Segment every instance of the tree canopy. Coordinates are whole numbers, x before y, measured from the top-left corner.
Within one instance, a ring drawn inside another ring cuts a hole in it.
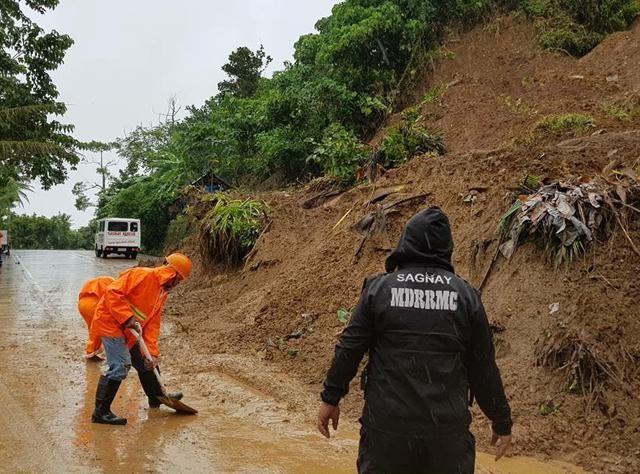
[[[71,38],[56,31],[46,32],[24,13],[25,6],[40,14],[56,7],[58,0],[3,0],[0,4],[0,189],[5,188],[12,183],[39,179],[45,189],[66,180],[68,167],[77,165],[79,158],[77,150],[80,145],[70,135],[74,127],[55,119],[65,114],[66,106],[58,101],[58,91],[49,74],[63,62],[66,51],[73,43]]]
[[[66,214],[59,214],[50,218],[36,215],[20,215],[12,214],[4,219],[0,219],[0,228],[8,230],[11,248],[20,249],[92,249],[94,236],[91,227],[83,227],[77,230],[71,229],[71,217]]]
[[[155,234],[146,244],[158,248],[171,216],[169,210],[181,188],[211,169],[234,184],[251,185],[263,182],[288,183],[323,175],[333,176],[347,184],[355,180],[356,171],[375,152],[366,144],[390,113],[399,111],[402,91],[411,88],[411,82],[440,50],[440,42],[447,28],[472,26],[495,8],[515,9],[544,22],[546,35],[555,34],[555,43],[543,36],[540,41],[552,47],[582,38],[580,32],[595,32],[596,36],[627,26],[639,9],[636,0],[607,0],[603,2],[580,2],[576,0],[346,0],[333,6],[331,15],[318,21],[314,32],[303,36],[296,42],[293,61],[267,79],[263,74],[271,59],[261,45],[256,52],[245,46],[234,50],[223,68],[229,79],[218,83],[218,91],[202,105],[189,107],[185,119],[166,121],[152,127],[139,127],[120,141],[120,153],[128,162],[127,170],[103,193],[97,216],[137,217],[152,224]],[[384,137],[380,150],[386,165],[397,166],[417,153],[445,151],[442,137],[424,128],[410,113],[403,115],[404,124]],[[593,42],[584,42],[570,51],[578,54],[593,46]]]
[[[218,83],[218,89],[221,95],[230,94],[237,97],[245,98],[254,95],[257,90],[262,73],[271,62],[272,58],[266,54],[262,45],[255,53],[246,47],[240,47],[234,51],[229,56],[229,62],[221,68],[229,77],[229,79]]]

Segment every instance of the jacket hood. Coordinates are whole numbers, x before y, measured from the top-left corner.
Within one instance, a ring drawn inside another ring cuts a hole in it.
[[[386,260],[385,268],[388,273],[399,269],[417,265],[431,266],[455,272],[451,261],[453,250],[453,241],[449,221],[445,213],[439,207],[432,207],[416,213],[407,223],[396,248]]]

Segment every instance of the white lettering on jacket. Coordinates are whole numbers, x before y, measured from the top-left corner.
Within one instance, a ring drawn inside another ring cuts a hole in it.
[[[449,290],[428,290],[412,288],[399,288],[391,287],[391,300],[390,305],[391,307],[420,309],[431,310],[456,311],[458,307],[458,292]]]
[[[452,277],[447,276],[433,273],[399,273],[396,278],[398,282],[411,282],[420,283],[443,284],[451,284]]]

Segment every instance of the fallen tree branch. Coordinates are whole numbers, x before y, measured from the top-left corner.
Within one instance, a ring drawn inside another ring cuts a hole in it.
[[[633,241],[628,232],[622,223],[620,218],[618,212],[614,211],[614,214],[619,225],[634,252],[639,256],[640,256],[640,252]]]

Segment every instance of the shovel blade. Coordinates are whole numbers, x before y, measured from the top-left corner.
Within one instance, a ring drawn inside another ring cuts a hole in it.
[[[189,414],[193,415],[198,413],[198,411],[182,402],[168,397],[161,396],[157,398],[165,405],[173,409],[177,412],[183,414]]]

